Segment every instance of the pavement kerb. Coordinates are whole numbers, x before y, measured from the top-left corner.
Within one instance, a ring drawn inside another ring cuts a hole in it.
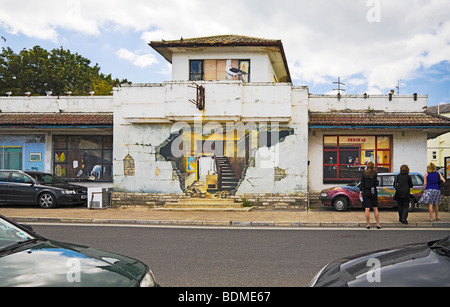
[[[352,222],[337,222],[283,221],[231,221],[189,220],[148,220],[126,219],[102,219],[54,217],[13,217],[11,219],[20,223],[35,223],[90,224],[141,225],[172,225],[195,226],[225,226],[248,227],[296,227],[313,228],[317,227],[334,228],[364,228],[366,223]],[[450,222],[437,222],[419,222],[406,225],[399,223],[381,223],[383,228],[450,228]]]
[[[109,225],[113,224],[128,225],[163,225],[206,226],[255,227],[290,227],[315,228],[319,227],[328,228],[360,228],[365,229],[365,224],[364,212],[360,210],[349,210],[345,212],[337,212],[327,208],[319,208],[308,211],[300,210],[254,210],[250,212],[213,212],[194,210],[196,211],[160,211],[145,207],[106,208],[107,209],[67,208],[43,209],[31,207],[0,207],[0,214],[21,223],[53,223],[76,224],[100,224]],[[408,218],[409,225],[405,225],[398,222],[398,213],[393,210],[384,210],[380,213],[381,225],[385,228],[409,229],[414,228],[435,228],[450,229],[450,212],[440,212],[441,220],[430,222],[427,208],[423,208],[410,214]],[[375,226],[374,219],[371,214],[371,225]]]

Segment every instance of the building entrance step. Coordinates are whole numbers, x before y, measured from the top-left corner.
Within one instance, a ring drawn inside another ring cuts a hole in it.
[[[182,199],[177,202],[166,202],[163,208],[155,208],[156,210],[171,211],[190,211],[188,210],[197,211],[250,211],[254,209],[253,207],[244,207],[242,203],[238,202],[234,202],[233,200],[227,199],[203,198],[191,198],[189,199]]]

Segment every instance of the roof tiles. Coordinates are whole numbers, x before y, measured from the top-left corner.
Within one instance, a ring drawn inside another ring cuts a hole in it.
[[[0,126],[38,126],[42,125],[49,126],[58,126],[62,125],[67,126],[113,126],[113,115],[105,113],[94,114],[78,113],[77,114],[71,113],[32,113],[34,114],[26,113],[0,113]]]
[[[154,41],[150,42],[150,46],[169,46],[192,45],[212,45],[210,46],[219,45],[228,45],[232,46],[239,45],[277,45],[281,44],[281,40],[268,39],[260,38],[238,35],[219,35],[215,36],[193,38],[190,38],[166,41]]]
[[[450,126],[450,118],[440,116],[425,112],[421,113],[401,113],[379,112],[350,112],[322,113],[310,112],[309,117],[309,122],[310,126],[375,126],[373,127],[382,126],[432,126],[430,127],[439,126]]]

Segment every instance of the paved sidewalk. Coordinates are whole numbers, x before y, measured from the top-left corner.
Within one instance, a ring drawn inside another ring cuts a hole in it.
[[[364,228],[366,224],[363,209],[354,209],[343,212],[337,212],[327,207],[320,207],[307,212],[303,210],[267,210],[259,209],[247,212],[217,211],[218,212],[192,210],[188,211],[161,211],[143,207],[133,207],[98,209],[89,209],[82,207],[76,207],[48,209],[43,209],[31,207],[0,207],[0,214],[19,222],[26,223],[39,222],[44,223],[89,223],[112,224],[136,224],[159,225],[223,226],[269,226],[292,227],[359,227]],[[430,222],[427,208],[421,207],[410,213],[408,219],[409,225],[405,225],[398,222],[398,215],[395,209],[380,209],[380,223],[385,228],[432,228],[450,228],[450,212],[439,212],[440,221]],[[371,211],[371,225],[375,226],[375,220]]]

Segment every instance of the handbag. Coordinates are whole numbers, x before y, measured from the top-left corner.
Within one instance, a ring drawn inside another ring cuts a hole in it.
[[[439,178],[439,185],[441,193],[441,195],[445,195],[445,182],[440,179],[440,176]]]
[[[394,184],[395,192],[393,198],[396,201],[400,200],[399,199],[398,193],[397,186],[396,187],[398,180],[398,174],[395,179]]]
[[[398,194],[398,191],[396,190],[394,195],[393,198],[396,202],[397,201],[399,200]]]

